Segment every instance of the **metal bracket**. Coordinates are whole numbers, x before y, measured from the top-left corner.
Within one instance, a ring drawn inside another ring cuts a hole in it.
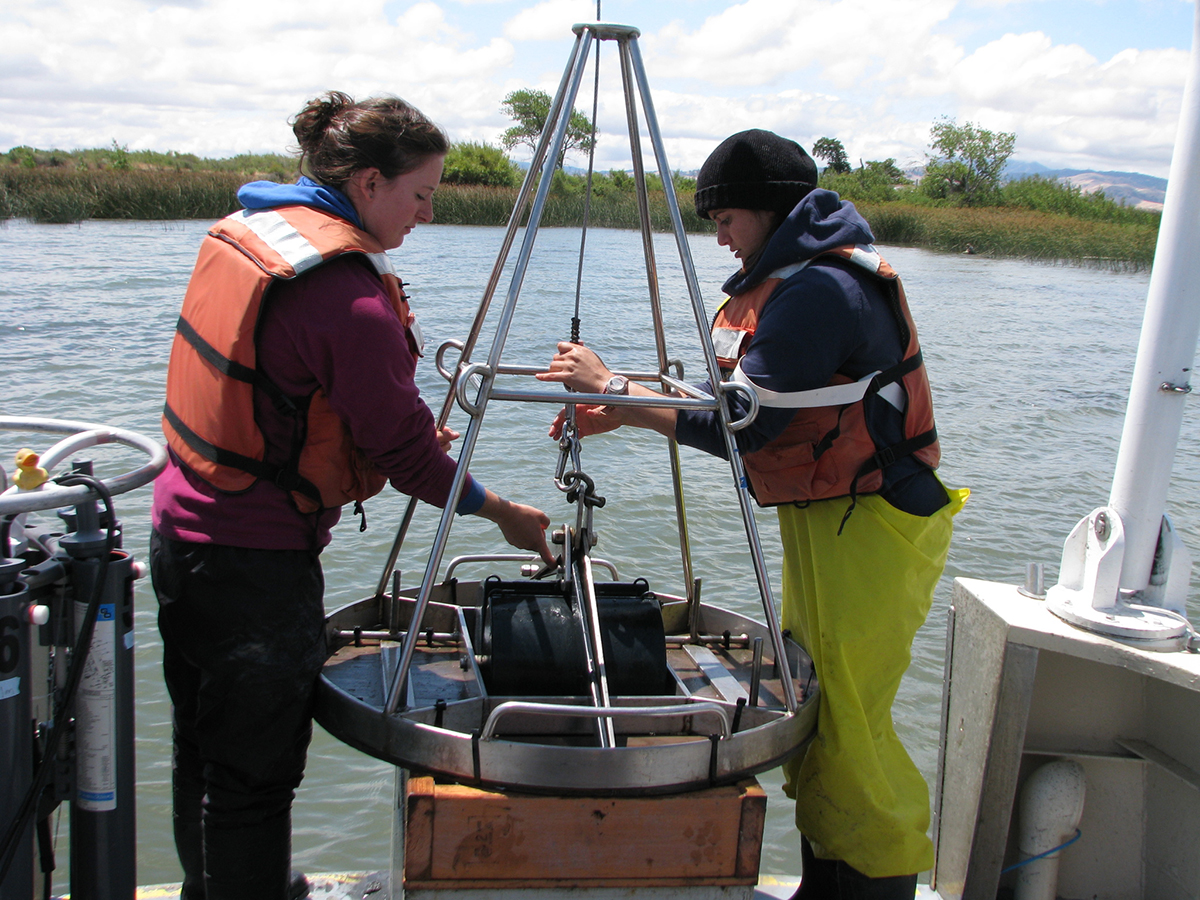
[[[1065,542],[1058,583],[1047,591],[1047,607],[1059,618],[1082,629],[1150,650],[1175,651],[1186,649],[1190,625],[1185,617],[1168,609],[1131,602],[1137,595],[1123,595],[1119,588],[1125,548],[1125,530],[1120,514],[1113,507],[1102,507],[1095,510],[1076,525]]]

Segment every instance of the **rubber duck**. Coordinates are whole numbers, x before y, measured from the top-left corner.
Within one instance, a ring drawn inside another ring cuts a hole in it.
[[[26,448],[18,451],[15,458],[17,469],[13,480],[16,486],[23,490],[32,490],[44,484],[49,478],[49,472],[44,468],[39,466],[39,457],[37,453]]]

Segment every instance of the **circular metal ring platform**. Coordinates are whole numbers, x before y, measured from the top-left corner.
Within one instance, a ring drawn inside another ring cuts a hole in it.
[[[742,615],[703,604],[698,611],[699,640],[689,638],[686,600],[660,594],[674,693],[614,697],[609,708],[597,709],[584,697],[501,697],[489,695],[477,664],[473,641],[482,602],[482,582],[450,582],[436,586],[422,620],[422,638],[410,669],[399,713],[385,714],[386,696],[413,605],[412,597],[363,599],[337,610],[327,620],[332,652],[318,681],[316,719],[330,734],[370,755],[402,767],[441,775],[465,783],[538,792],[614,795],[680,792],[731,782],[779,764],[805,745],[815,731],[818,693],[810,658],[798,644],[785,639],[798,706],[789,714],[772,658],[760,659],[761,679],[753,679],[754,638],[771,647],[767,627]],[[597,719],[610,716],[618,744],[602,749],[595,740]]]

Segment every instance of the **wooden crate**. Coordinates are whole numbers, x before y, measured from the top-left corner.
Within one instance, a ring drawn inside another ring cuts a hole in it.
[[[411,777],[407,789],[404,877],[407,889],[607,887],[647,887],[752,885],[757,882],[767,797],[756,780],[684,794],[650,797],[560,797],[494,792],[460,785],[436,783],[432,777]]]

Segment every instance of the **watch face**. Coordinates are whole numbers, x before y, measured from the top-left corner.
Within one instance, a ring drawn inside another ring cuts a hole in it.
[[[621,395],[628,393],[628,381],[624,376],[614,375],[608,382],[603,393]]]

